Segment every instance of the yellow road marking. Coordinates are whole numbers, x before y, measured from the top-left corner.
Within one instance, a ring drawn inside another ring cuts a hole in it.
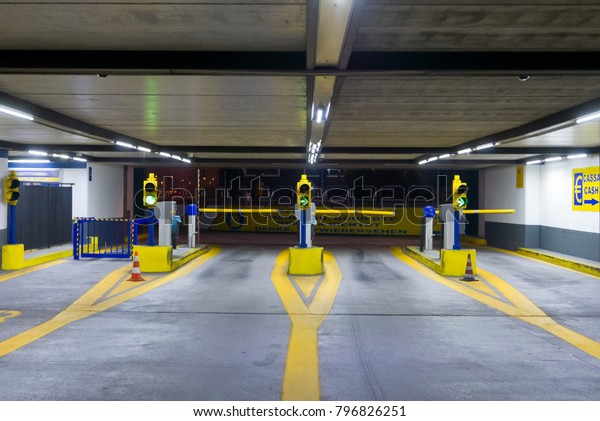
[[[41,270],[53,266],[60,264],[66,263],[66,260],[58,260],[42,264],[27,268],[16,270],[6,274],[0,276],[0,283],[4,282],[8,280]]]
[[[101,312],[153,290],[196,269],[215,256],[222,250],[218,247],[212,247],[210,251],[180,269],[165,276],[158,277],[151,281],[144,282],[138,287],[125,291],[118,295],[111,296],[99,302],[118,283],[130,275],[131,265],[124,266],[112,272],[64,310],[51,319],[45,322],[0,343],[0,357],[7,355],[71,323],[88,317],[96,313]]]
[[[22,314],[20,311],[10,310],[0,310],[0,323],[4,322],[8,319],[16,317]]]
[[[496,292],[491,288],[488,286],[486,282],[480,279],[476,280],[478,281],[471,281],[464,284],[467,286],[475,289],[488,295],[498,298],[500,298]]]
[[[292,324],[282,388],[282,400],[320,400],[319,366],[318,357],[318,330],[332,307],[341,279],[341,272],[332,254],[326,251],[324,253],[324,261],[325,275],[308,308],[292,284],[287,272],[289,264],[288,250],[279,253],[271,278],[289,316]]]
[[[302,276],[290,275],[290,277],[298,286],[303,293],[306,298],[310,297],[311,294],[318,282],[322,275],[308,276]]]
[[[519,291],[500,278],[478,266],[478,275],[483,276],[511,302],[513,306],[467,287],[459,282],[448,279],[440,275],[405,255],[400,247],[393,246],[391,250],[392,254],[416,271],[437,282],[506,314],[543,329],[594,357],[600,360],[600,343],[561,325],[548,316],[538,307]]]

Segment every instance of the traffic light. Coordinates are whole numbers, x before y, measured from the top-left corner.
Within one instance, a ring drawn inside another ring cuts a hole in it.
[[[452,198],[453,208],[456,210],[461,210],[466,208],[468,203],[467,194],[468,189],[467,184],[461,181],[460,176],[456,175],[454,177],[452,189]]]
[[[15,171],[11,171],[9,176],[5,179],[4,198],[5,202],[11,205],[17,205],[20,194],[18,190],[20,186],[20,182],[16,175]]]
[[[310,208],[311,202],[311,182],[307,178],[306,174],[303,174],[300,180],[297,184],[297,203],[299,208],[302,209]]]
[[[143,189],[143,205],[149,208],[153,208],[157,205],[158,197],[157,180],[154,173],[150,173],[148,177],[144,182]]]

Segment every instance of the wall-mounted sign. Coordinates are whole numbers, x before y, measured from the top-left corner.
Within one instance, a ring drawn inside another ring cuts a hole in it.
[[[520,189],[524,188],[524,179],[525,177],[524,166],[517,166],[516,169],[516,189]]]
[[[577,211],[600,212],[600,166],[592,167],[573,169],[572,172],[572,210]]]

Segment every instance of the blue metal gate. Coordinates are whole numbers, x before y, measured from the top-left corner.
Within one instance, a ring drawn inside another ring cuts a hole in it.
[[[134,225],[132,221],[128,219],[116,218],[75,218],[73,222],[73,256],[76,261],[81,257],[106,258],[131,258],[132,252],[132,246],[137,243],[134,233]]]

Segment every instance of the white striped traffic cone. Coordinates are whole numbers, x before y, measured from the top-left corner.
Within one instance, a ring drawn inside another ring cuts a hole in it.
[[[477,281],[478,280],[474,277],[472,265],[470,254],[468,254],[465,275],[465,276],[460,280],[469,282],[473,281]]]
[[[138,253],[136,250],[134,253],[133,262],[133,266],[132,270],[131,277],[128,281],[138,282],[140,281],[144,281],[140,270],[139,263]]]

